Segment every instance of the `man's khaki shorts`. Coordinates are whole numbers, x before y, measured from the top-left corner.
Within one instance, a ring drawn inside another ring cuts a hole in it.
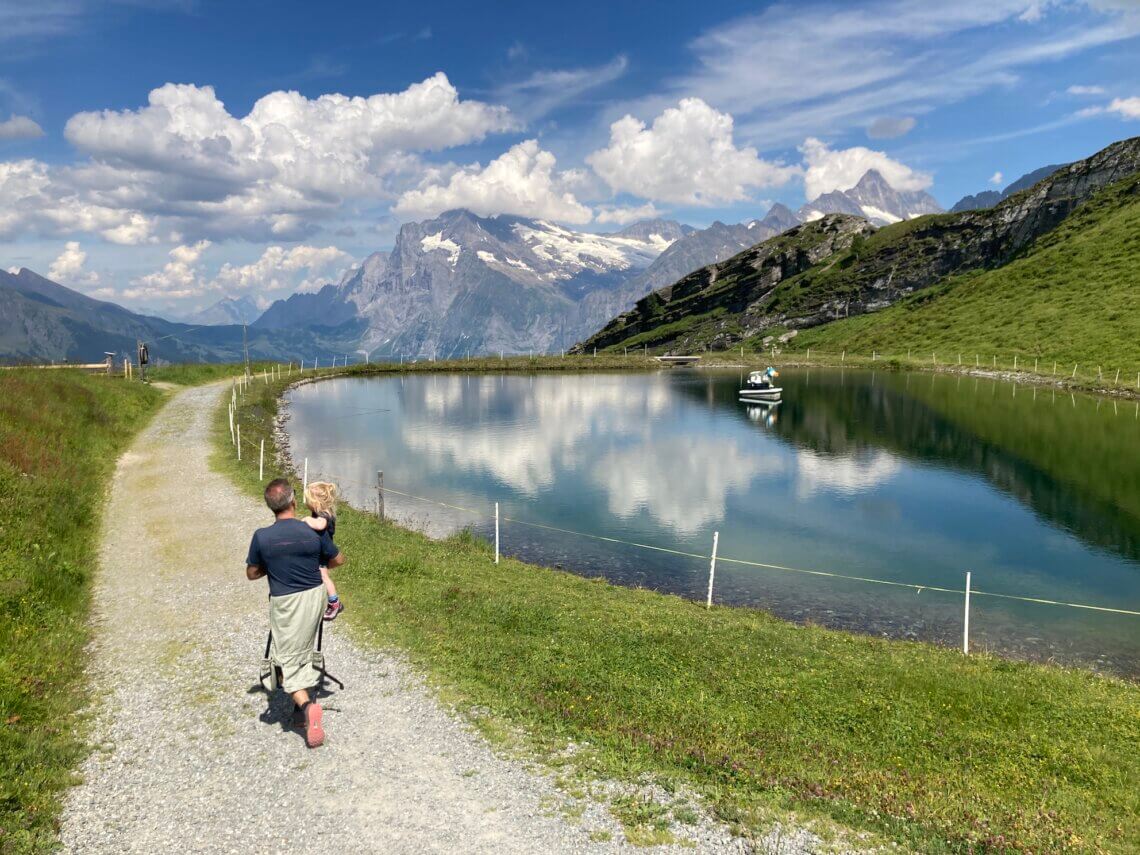
[[[312,663],[318,629],[327,605],[327,593],[323,584],[301,592],[280,596],[271,597],[269,618],[273,641],[269,657],[282,669],[282,687],[287,694],[316,686],[319,676]]]

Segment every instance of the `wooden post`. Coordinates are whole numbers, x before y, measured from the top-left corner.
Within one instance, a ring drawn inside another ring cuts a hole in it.
[[[1116,374],[1114,381],[1114,385],[1117,385],[1119,382],[1120,371],[1118,368]]]
[[[260,442],[259,459],[259,481],[264,481],[264,439],[262,438]]]
[[[236,435],[237,443],[236,441],[237,451],[237,458],[240,463],[241,459],[241,443],[240,426],[240,422],[236,428]]]
[[[964,612],[963,641],[963,654],[969,654],[969,621],[970,603],[971,581],[971,571],[966,571],[965,591]]]
[[[719,531],[714,532],[713,542],[710,565],[709,581],[706,606],[707,609],[711,608],[712,602],[715,572],[716,561],[718,545]]]
[[[377,470],[377,500],[378,516],[381,520],[385,519],[384,481],[383,470]]]
[[[1018,366],[1018,356],[1019,355],[1015,354],[1014,363],[1014,370],[1016,373]]]
[[[1074,367],[1071,379],[1075,379],[1075,377],[1077,370],[1078,364],[1075,364]]]
[[[494,544],[494,563],[498,565],[500,554],[500,520],[499,503],[495,502],[495,521]]]

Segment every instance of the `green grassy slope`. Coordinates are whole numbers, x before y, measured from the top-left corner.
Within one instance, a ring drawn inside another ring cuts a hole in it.
[[[510,560],[494,565],[486,545],[462,536],[439,542],[346,507],[337,536],[350,561],[337,575],[351,627],[369,642],[398,646],[489,734],[519,731],[572,782],[577,776],[656,780],[668,788],[687,785],[703,795],[716,814],[745,834],[767,828],[774,810],[791,808],[885,835],[923,852],[1036,851],[1140,852],[1140,690],[1135,684],[1078,671],[959,654],[945,649],[793,625],[749,609],[704,608],[674,597],[616,586]],[[242,435],[273,448],[271,427],[281,387],[252,384],[241,403]],[[217,464],[253,495],[260,491],[255,462],[234,460],[223,405],[217,416]],[[580,747],[572,757],[558,753],[570,741]],[[650,832],[633,823],[634,840]]]
[[[89,584],[96,564],[98,527],[108,480],[120,451],[157,409],[163,395],[156,389],[117,378],[83,375],[74,371],[0,370],[0,852],[47,851],[54,846],[59,797],[84,749],[76,714],[85,697],[82,682]]]
[[[1136,272],[1135,215],[1122,212],[1135,205],[1140,167],[1140,137],[1116,142],[1089,158],[1066,167],[990,209],[926,216],[894,224],[835,247],[826,258],[782,258],[777,270],[751,264],[752,257],[770,252],[778,237],[718,265],[711,266],[643,299],[582,345],[619,350],[641,344],[675,353],[764,348],[787,330],[812,331],[796,341],[799,348],[811,346],[900,355],[909,349],[942,350],[943,359],[991,347],[990,359],[1002,348],[1081,362],[1127,368],[1136,343],[1134,303],[1121,285]],[[975,283],[973,293],[994,292],[950,318],[943,316],[948,304],[937,298],[964,283]],[[880,334],[902,320],[902,312],[883,310],[902,301],[909,310],[929,303],[909,337]],[[1047,246],[1056,250],[1035,267],[1014,270],[1011,289],[1002,270]],[[1067,247],[1083,230],[1099,228],[1107,233]],[[1067,349],[1053,346],[1059,334],[1069,336]],[[828,332],[841,320],[843,333]],[[1063,289],[1048,287],[1054,281],[1065,284]]]
[[[986,365],[996,353],[1007,367],[1014,354],[1022,355],[1021,367],[1032,368],[1032,358],[1040,358],[1039,370],[1048,373],[1056,359],[1067,376],[1076,362],[1087,368],[1121,369],[1127,379],[1140,370],[1140,175],[1102,191],[1051,232],[1037,241],[1023,256],[1000,268],[955,278],[879,312],[843,320],[802,332],[793,342],[796,349],[861,352],[940,354],[944,362],[955,360],[960,352],[971,366],[979,353]]]

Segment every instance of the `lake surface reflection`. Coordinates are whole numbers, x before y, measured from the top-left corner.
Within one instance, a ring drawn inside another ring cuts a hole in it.
[[[297,461],[308,456],[310,471],[336,479],[354,505],[374,508],[376,470],[384,469],[388,514],[438,535],[466,526],[489,536],[494,501],[514,521],[503,523],[503,551],[530,560],[703,600],[708,561],[524,525],[520,521],[707,556],[716,530],[721,558],[961,590],[967,568],[981,591],[1140,611],[1140,406],[956,376],[831,370],[783,371],[784,402],[773,408],[738,402],[739,374],[678,371],[653,374],[543,375],[416,375],[332,380],[296,388],[288,398],[290,446]],[[724,561],[717,562],[717,602],[762,607],[786,617],[893,636],[960,644],[962,595],[895,587]],[[971,637],[974,647],[1030,658],[1078,662],[1133,676],[1140,675],[1140,617],[980,596],[972,600]],[[392,489],[456,506],[449,509],[400,495]]]

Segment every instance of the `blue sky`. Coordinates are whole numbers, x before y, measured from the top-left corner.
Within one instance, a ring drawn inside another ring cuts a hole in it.
[[[185,312],[229,294],[269,299],[328,280],[370,252],[390,247],[399,224],[455,206],[548,218],[586,229],[612,230],[635,217],[658,214],[698,225],[759,217],[776,200],[797,208],[808,196],[852,186],[867,168],[878,167],[899,189],[927,189],[947,208],[964,194],[1002,185],[1041,165],[1077,159],[1140,131],[1140,0],[883,0],[773,4],[740,2],[412,4],[123,0],[0,0],[0,267],[28,266],[80,290],[136,307]]]

